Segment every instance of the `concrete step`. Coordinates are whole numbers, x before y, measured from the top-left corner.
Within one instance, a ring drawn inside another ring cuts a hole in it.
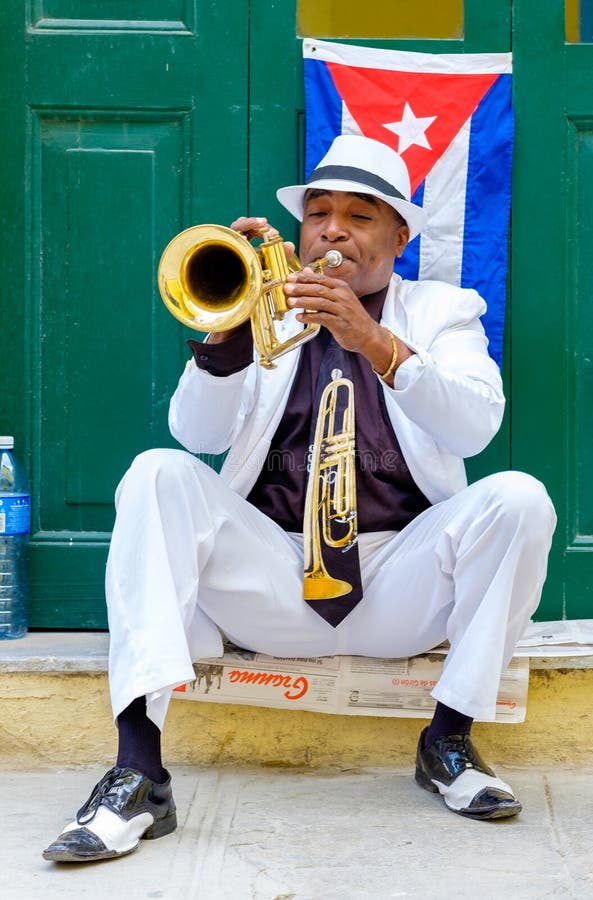
[[[112,764],[116,743],[109,698],[107,671],[108,636],[104,633],[61,633],[32,633],[18,641],[0,641],[0,765],[32,767]],[[208,703],[172,701],[163,738],[165,764],[262,764],[268,766],[412,766],[418,734],[427,720],[329,715],[303,711]],[[476,723],[473,733],[481,750],[491,764],[515,766],[566,764],[593,766],[593,657],[551,658],[532,660],[526,722],[519,724]]]

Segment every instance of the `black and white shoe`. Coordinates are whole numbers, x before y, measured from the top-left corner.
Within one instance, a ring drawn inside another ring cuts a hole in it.
[[[430,747],[424,747],[424,739],[427,729],[420,736],[417,753],[415,778],[418,784],[427,790],[440,793],[447,807],[458,814],[476,819],[493,819],[513,816],[520,812],[522,807],[508,784],[496,777],[493,771],[482,760],[469,735],[454,735],[437,739]]]
[[[175,806],[172,794],[170,775],[164,784],[155,783],[138,771],[130,768],[114,767],[106,773],[94,788],[89,798],[77,813],[76,818],[42,854],[45,859],[60,862],[78,862],[108,859],[128,854],[137,848],[141,839],[152,839],[161,837],[175,830],[177,823]]]

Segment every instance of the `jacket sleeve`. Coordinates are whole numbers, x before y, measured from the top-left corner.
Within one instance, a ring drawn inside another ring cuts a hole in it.
[[[170,402],[169,413],[169,426],[171,433],[180,444],[192,453],[208,453],[217,454],[227,451],[253,405],[256,367],[252,365],[226,377],[218,377],[198,368],[192,358],[187,364]]]
[[[505,404],[499,368],[488,354],[486,337],[479,317],[485,310],[484,302],[475,291],[458,289],[442,284],[439,305],[434,316],[441,322],[425,342],[403,339],[416,353],[397,369],[394,389],[385,388],[388,402],[396,402],[407,417],[431,436],[438,445],[454,455],[467,458],[483,450],[500,428]],[[453,298],[455,303],[446,303]]]

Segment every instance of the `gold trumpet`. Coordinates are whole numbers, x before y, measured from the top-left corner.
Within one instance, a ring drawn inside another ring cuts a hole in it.
[[[237,327],[250,317],[254,343],[262,366],[269,369],[275,368],[274,359],[316,336],[320,326],[310,324],[297,334],[282,343],[278,338],[273,323],[282,320],[288,310],[283,285],[289,274],[302,268],[297,256],[287,259],[283,239],[278,235],[270,237],[266,228],[262,230],[262,243],[255,249],[240,233],[223,226],[206,224],[191,227],[178,234],[164,250],[158,267],[158,283],[161,296],[169,311],[186,326],[202,332],[221,332]],[[325,257],[310,264],[316,271],[321,272],[324,266],[337,267],[343,262],[340,251],[330,250]]]
[[[321,396],[312,452],[305,504],[304,525],[304,600],[317,600],[335,598],[349,593],[353,586],[344,580],[333,578],[325,567],[321,552],[321,538],[329,546],[347,550],[357,539],[354,391],[352,381],[343,377],[339,368],[332,371],[332,380],[325,388]],[[340,423],[336,422],[339,391],[346,391],[346,403]],[[344,533],[337,535],[334,523],[338,523]]]

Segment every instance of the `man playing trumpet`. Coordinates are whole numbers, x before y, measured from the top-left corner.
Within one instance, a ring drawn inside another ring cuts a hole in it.
[[[321,326],[316,337],[277,359],[275,370],[257,365],[249,322],[210,336],[206,343],[190,342],[193,353],[170,404],[169,428],[186,450],[154,450],[138,456],[120,485],[106,583],[111,638],[110,687],[119,733],[119,756],[73,821],[43,855],[58,862],[103,859],[132,851],[142,838],[159,837],[177,827],[170,778],[161,761],[160,738],[172,688],[194,679],[192,660],[223,655],[223,635],[242,648],[282,657],[345,654],[406,658],[449,640],[450,647],[442,675],[432,694],[438,704],[432,721],[419,737],[415,778],[422,787],[441,794],[448,809],[478,820],[512,816],[522,808],[511,787],[497,778],[481,759],[469,737],[473,719],[493,720],[500,676],[540,598],[556,515],[542,484],[522,472],[500,472],[467,487],[462,458],[480,453],[499,429],[504,407],[500,373],[489,355],[480,319],[486,306],[476,292],[437,282],[406,282],[393,272],[394,262],[424,225],[424,211],[411,203],[408,173],[400,156],[382,144],[360,136],[339,136],[306,184],[282,188],[277,197],[302,223],[299,256],[305,268],[288,275],[283,289],[289,310],[280,327],[289,336],[310,325]],[[304,590],[310,541],[321,553],[323,571],[340,583],[334,592]],[[248,240],[260,236],[266,219],[242,217],[231,226]],[[219,475],[192,454],[229,451]],[[340,265],[317,272],[308,266],[332,250],[341,252]],[[355,485],[336,495],[333,485],[346,482],[354,472]],[[353,494],[355,509],[331,510]],[[336,539],[318,539],[328,521]],[[319,417],[328,415],[331,426],[318,433]],[[357,528],[340,546],[355,513]],[[352,386],[343,398],[332,384]]]

